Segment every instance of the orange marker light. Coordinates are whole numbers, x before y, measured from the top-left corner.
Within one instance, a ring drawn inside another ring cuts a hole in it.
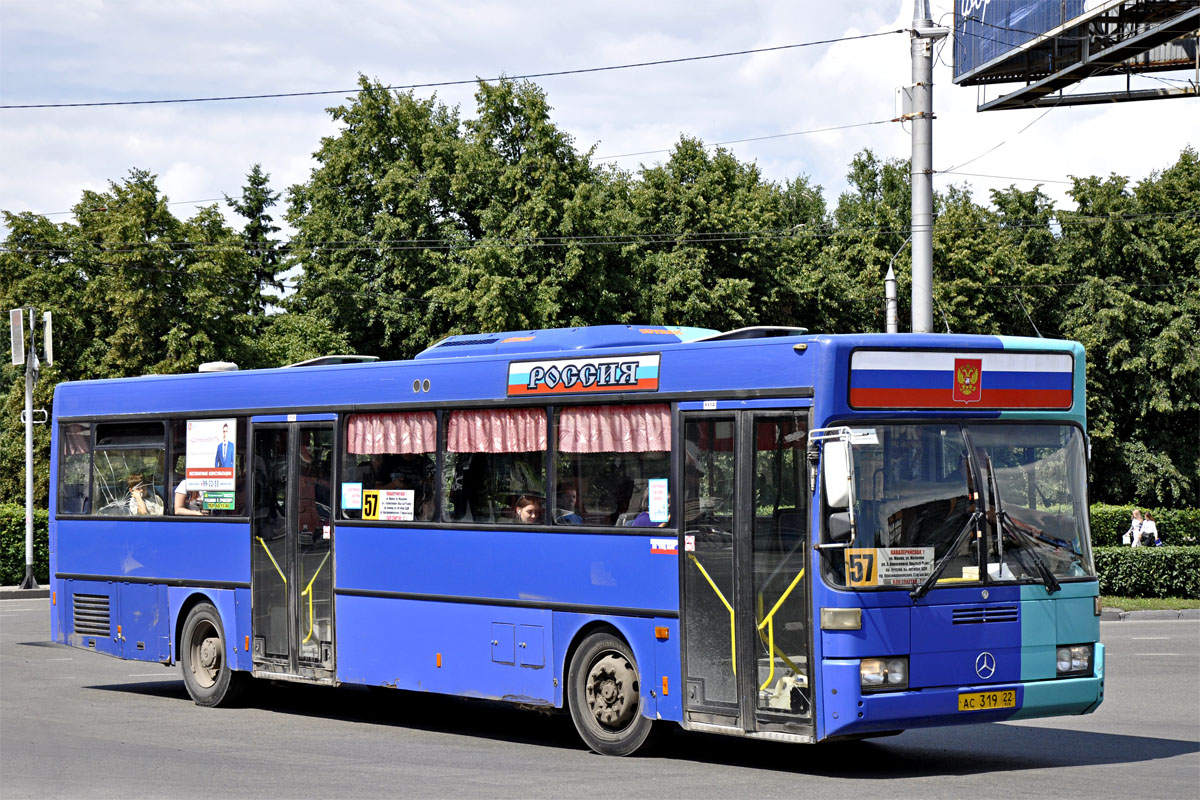
[[[657,640],[664,641],[669,639],[670,632],[668,627],[658,626],[660,627],[655,627],[655,635]]]
[[[56,592],[55,590],[52,594],[52,605],[56,605]]]
[[[668,681],[668,677],[664,675],[662,679],[662,695],[666,697],[669,693]]]
[[[247,653],[250,650],[249,635],[245,636],[245,644],[244,648]]]
[[[441,653],[436,653],[436,664],[437,668],[442,668],[442,657]]]

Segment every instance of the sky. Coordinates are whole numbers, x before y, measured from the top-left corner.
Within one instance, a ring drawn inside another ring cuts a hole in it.
[[[172,0],[4,0],[0,5],[0,105],[96,102],[346,90],[321,96],[178,104],[0,110],[0,210],[39,213],[66,222],[84,190],[103,190],[136,168],[151,171],[180,219],[191,217],[197,207],[239,194],[251,165],[260,163],[277,192],[308,179],[321,138],[338,132],[325,108],[345,102],[361,74],[392,86],[600,67],[757,49],[896,30],[911,26],[913,0],[734,0],[583,1],[475,0],[435,3],[400,0]],[[803,177],[821,186],[831,208],[844,190],[849,162],[864,147],[884,158],[908,158],[912,147],[907,125],[887,121],[897,116],[895,89],[911,81],[909,37],[902,34],[690,62],[536,79],[548,94],[552,120],[573,137],[575,146],[632,172],[663,161],[682,134],[725,145],[742,161],[756,163],[766,178],[781,183]],[[1046,110],[977,112],[978,90],[951,84],[952,46],[945,46],[935,66],[933,168],[959,172],[935,176],[935,190],[965,184],[982,203],[992,188],[1041,186],[1063,206],[1070,176],[1121,174],[1137,181],[1173,164],[1184,146],[1200,147],[1200,99],[1180,99]],[[475,116],[472,85],[415,91]],[[930,0],[934,22],[952,25],[952,0]],[[864,123],[881,123],[818,133],[788,134]],[[1163,85],[1141,77],[1134,88]],[[228,220],[241,222],[221,203]]]

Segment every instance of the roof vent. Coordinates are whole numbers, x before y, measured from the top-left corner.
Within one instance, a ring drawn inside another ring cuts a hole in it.
[[[198,369],[199,373],[228,372],[236,371],[239,369],[237,364],[233,362],[221,361],[215,361],[213,362],[206,362],[200,365]]]
[[[284,367],[307,367],[362,363],[366,363],[378,361],[379,357],[375,356],[359,355],[330,355],[326,356],[318,357],[287,365]]]
[[[754,326],[718,333],[695,341],[722,341],[754,339],[804,335],[808,333],[808,329],[801,327],[771,326]]]

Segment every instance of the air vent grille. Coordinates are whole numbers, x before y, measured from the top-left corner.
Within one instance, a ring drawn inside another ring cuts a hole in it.
[[[73,617],[75,633],[109,637],[111,628],[110,621],[110,599],[107,595],[75,594],[73,598]]]
[[[953,624],[957,625],[968,624],[977,624],[1007,622],[1016,622],[1019,618],[1019,608],[1015,605],[1003,605],[1001,606],[985,606],[957,608],[953,610]]]
[[[435,346],[439,348],[446,347],[455,347],[477,345],[481,345],[494,344],[500,340],[497,336],[492,338],[465,339],[445,341]]]

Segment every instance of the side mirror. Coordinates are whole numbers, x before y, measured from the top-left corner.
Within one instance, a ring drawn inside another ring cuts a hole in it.
[[[825,487],[827,505],[831,508],[848,508],[852,501],[852,457],[849,440],[831,439],[825,441],[823,447],[823,480]]]
[[[830,514],[828,520],[828,537],[830,542],[835,543],[848,543],[852,541],[854,533],[854,525],[849,511],[844,512],[838,512]]]
[[[844,546],[853,541],[856,528],[854,486],[854,464],[851,442],[855,434],[849,427],[813,429],[809,434],[809,453],[810,463],[815,468],[818,458],[821,465],[822,482],[825,488],[826,507],[830,512],[827,527],[829,543]]]

